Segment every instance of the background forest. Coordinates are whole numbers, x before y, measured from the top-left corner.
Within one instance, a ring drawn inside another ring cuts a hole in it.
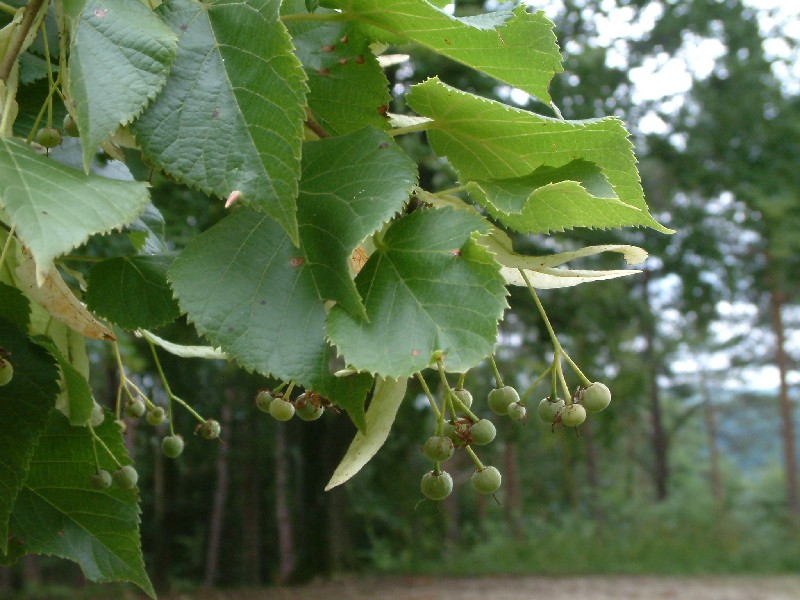
[[[235,586],[297,582],[341,572],[532,573],[797,573],[800,569],[800,502],[796,448],[800,302],[800,66],[800,8],[752,0],[579,0],[528,3],[554,20],[565,58],[565,73],[556,78],[551,93],[566,119],[619,115],[633,133],[648,202],[658,220],[678,232],[670,237],[650,231],[574,231],[554,237],[559,246],[533,237],[515,242],[522,251],[559,251],[594,242],[642,245],[652,255],[639,276],[540,293],[561,342],[588,375],[606,382],[615,394],[611,407],[580,428],[580,437],[557,433],[534,417],[520,423],[500,421],[498,439],[485,453],[504,473],[498,502],[462,487],[437,507],[419,494],[419,477],[428,468],[419,448],[429,434],[427,407],[418,386],[411,387],[386,445],[355,479],[327,493],[322,490],[356,430],[345,415],[328,411],[320,421],[277,423],[253,404],[257,389],[275,384],[220,362],[162,357],[173,391],[222,423],[224,443],[188,443],[183,456],[174,462],[153,449],[163,435],[142,421],[130,422],[125,436],[139,472],[143,498],[142,537],[149,574],[158,590],[208,585]],[[502,324],[497,361],[508,382],[523,390],[547,364],[547,333],[532,304],[520,292],[509,299],[513,310]],[[461,89],[545,113],[529,96],[416,47],[411,57],[386,71],[397,95],[433,74]],[[174,227],[164,233],[175,243],[219,220],[223,208],[164,178],[155,182],[153,201]],[[83,584],[76,565],[31,555],[11,569],[0,569],[0,592],[70,589]],[[421,187],[435,190],[456,183],[454,171],[433,155],[421,134],[401,139],[421,165]],[[146,345],[130,340],[121,347],[138,383],[155,401],[163,396]],[[98,344],[92,354],[95,398],[113,405],[118,378],[115,360]],[[466,381],[480,411],[490,415],[482,400],[493,386],[489,367],[470,371]],[[161,331],[169,340],[196,344],[194,329],[180,321]],[[461,15],[481,12],[498,4],[461,0],[454,9]],[[448,468],[459,486],[474,469],[454,459]],[[408,112],[398,100],[391,111]]]

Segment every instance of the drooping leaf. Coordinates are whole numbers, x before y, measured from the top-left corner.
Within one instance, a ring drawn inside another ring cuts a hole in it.
[[[361,431],[357,432],[346,453],[335,470],[324,491],[327,491],[346,482],[361,470],[383,445],[387,438],[406,391],[407,379],[403,378],[398,380],[378,378],[370,405],[367,411],[365,432]]]
[[[166,324],[179,316],[180,312],[168,283],[166,274],[174,256],[161,254],[117,257],[105,260],[93,266],[89,273],[86,300],[89,309],[119,326],[126,329],[151,328]]]
[[[39,155],[25,144],[9,139],[0,139],[0,207],[6,211],[19,237],[32,252],[40,276],[45,274],[54,258],[85,242],[90,235],[108,232],[132,222],[142,211],[149,199],[146,182],[120,181],[85,174]]]
[[[0,556],[8,551],[9,518],[23,484],[27,478],[31,460],[40,435],[46,426],[48,416],[58,392],[58,372],[53,357],[42,348],[30,342],[25,332],[4,318],[0,318],[0,346],[8,355],[7,359],[14,369],[13,379],[6,385],[0,387],[0,422],[4,423],[0,430]]]
[[[389,32],[393,36],[401,36],[424,45],[437,52],[527,92],[546,102],[550,101],[548,86],[554,74],[562,71],[561,59],[552,25],[543,12],[527,13],[523,5],[512,10],[504,9],[471,17],[455,17],[423,0],[394,0],[390,3],[379,0],[329,0],[325,4],[345,11],[348,17]]]
[[[189,0],[167,0],[158,9],[159,14],[178,36],[178,51],[164,90],[131,128],[148,159],[183,182],[224,198],[234,191],[241,191],[241,202],[269,214],[281,224],[296,244],[298,239],[295,206],[299,174],[306,88],[304,71],[291,50],[291,43],[285,28],[279,19],[279,0],[259,0],[196,2]]]
[[[146,330],[140,330],[136,332],[149,341],[170,353],[183,358],[201,358],[209,360],[228,360],[227,355],[219,349],[209,346],[187,345],[177,344],[166,340]]]
[[[638,208],[619,201],[599,168],[592,163],[578,160],[558,168],[544,166],[537,169],[531,174],[520,178],[469,181],[467,188],[473,199],[486,209],[492,216],[506,226],[522,233],[548,233],[575,227],[613,227],[625,219],[637,216]]]
[[[306,21],[301,20],[287,22],[296,54],[302,63],[308,78],[309,92],[307,98],[308,105],[317,122],[331,135],[342,135],[370,126],[380,129],[388,129],[388,123],[380,109],[389,105],[390,99],[388,81],[370,47],[370,40],[363,36],[353,24],[344,22]],[[282,3],[282,14],[301,14],[305,11],[302,0]]]
[[[466,371],[492,352],[496,339],[498,322],[506,306],[505,289],[498,265],[484,248],[473,242],[472,234],[477,231],[486,233],[488,226],[482,218],[464,211],[443,208],[414,212],[391,225],[356,278],[357,287],[364,300],[369,322],[354,318],[339,306],[334,306],[329,315],[327,332],[350,366],[388,377],[406,377],[426,367],[435,352],[443,352],[446,367],[453,371]]]
[[[533,288],[546,289],[570,287],[584,283],[612,279],[636,274],[642,272],[638,270],[580,270],[561,268],[555,268],[573,259],[590,256],[604,252],[617,252],[622,254],[628,264],[637,264],[647,259],[647,252],[638,247],[626,245],[612,245],[588,246],[576,251],[540,256],[528,256],[515,253],[510,238],[498,230],[493,230],[491,234],[480,239],[479,243],[488,249],[502,266],[501,273],[508,285],[525,286],[529,282]],[[520,269],[526,274],[523,278]]]
[[[419,113],[435,120],[427,134],[430,144],[439,155],[446,156],[458,172],[462,182],[526,178],[542,167],[559,168],[579,160],[595,164],[610,185],[618,201],[638,210],[621,209],[616,203],[605,202],[604,207],[604,226],[610,226],[613,219],[615,226],[647,226],[666,233],[671,231],[656,222],[648,212],[628,135],[621,121],[611,118],[583,121],[565,121],[548,118],[454,89],[435,78],[413,87],[407,98],[409,105]],[[547,223],[552,230],[573,226],[566,217],[562,219],[553,211]],[[527,230],[537,226],[534,221]]]
[[[303,173],[298,200],[298,218],[302,245],[309,268],[321,298],[335,301],[354,316],[365,317],[365,312],[360,297],[350,274],[349,261],[354,249],[367,237],[391,219],[403,206],[416,182],[416,167],[404,152],[385,133],[369,128],[348,135],[307,143],[304,150]]]
[[[168,274],[180,306],[201,334],[244,367],[288,381],[292,379],[307,388],[311,388],[348,410],[363,411],[363,402],[372,380],[364,374],[344,378],[334,377],[331,368],[332,350],[324,339],[325,307],[318,294],[308,265],[276,222],[262,214],[243,208],[231,214],[190,243],[173,264]]]
[[[74,104],[76,119],[83,142],[83,163],[87,172],[97,147],[119,127],[133,120],[164,86],[171,63],[175,59],[177,42],[175,34],[142,3],[125,0],[88,0],[73,28],[68,67],[69,96]]]
[[[144,568],[139,536],[138,492],[115,487],[99,491],[91,486],[90,479],[96,468],[94,444],[88,427],[71,427],[61,412],[52,410],[46,429],[40,437],[27,479],[19,495],[10,523],[11,537],[8,558],[13,559],[25,553],[49,554],[77,562],[87,578],[96,582],[131,581],[152,597],[156,597]],[[120,430],[108,414],[106,420],[94,430],[122,464],[130,464]],[[114,472],[116,465],[99,446],[97,452],[101,468]]]
[[[94,399],[86,377],[72,364],[70,356],[63,353],[51,338],[43,336],[35,336],[32,341],[46,350],[57,360],[60,370],[61,392],[56,400],[56,408],[69,419],[70,424],[74,426],[84,426],[89,420],[94,403]]]

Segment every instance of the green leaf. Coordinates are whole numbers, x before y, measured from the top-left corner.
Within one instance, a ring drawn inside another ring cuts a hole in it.
[[[51,411],[46,431],[41,435],[28,476],[12,515],[8,558],[13,559],[26,552],[58,556],[78,563],[88,579],[96,582],[131,581],[152,597],[156,596],[145,571],[140,545],[138,495],[135,490],[126,490],[115,487],[105,490],[95,490],[89,481],[96,468],[94,443],[87,427],[71,427],[64,416],[58,411]],[[103,424],[94,430],[122,464],[130,464],[119,428],[108,414]],[[99,446],[97,452],[101,468],[114,472],[116,465]]]
[[[183,182],[224,198],[235,191],[241,192],[241,202],[269,214],[283,226],[296,244],[298,240],[295,204],[300,167],[306,87],[304,73],[300,63],[291,52],[291,43],[285,28],[278,18],[279,0],[262,0],[195,2],[188,0],[168,0],[157,11],[178,36],[178,51],[164,90],[132,127],[138,142],[149,159]]]
[[[175,261],[168,274],[180,306],[202,335],[246,368],[287,380],[294,380],[344,407],[358,424],[359,405],[363,416],[363,402],[372,380],[365,374],[341,378],[333,376],[330,366],[333,351],[324,339],[325,307],[317,292],[310,269],[279,225],[264,215],[242,207],[193,240]]]
[[[0,318],[3,318],[15,324],[24,331],[27,327],[29,323],[31,310],[29,301],[19,289],[0,282]],[[0,240],[1,245],[3,240]]]
[[[505,9],[482,15],[458,18],[448,14],[424,0],[330,0],[325,4],[344,10],[350,18],[417,42],[443,55],[483,72],[533,95],[545,102],[550,102],[548,87],[553,75],[562,71],[561,59],[552,25],[543,12],[527,13],[523,5],[509,11]]]
[[[62,353],[53,340],[44,336],[35,336],[32,341],[46,350],[55,358],[61,371],[61,393],[56,400],[56,408],[69,419],[70,424],[74,426],[82,426],[88,423],[94,403],[93,395],[86,378],[71,362],[69,357]],[[83,343],[83,338],[74,335],[74,339],[78,339]],[[66,330],[66,326],[61,326]]]
[[[404,378],[398,380],[378,378],[370,405],[366,415],[366,422],[365,431],[357,432],[346,453],[335,470],[324,491],[327,491],[347,481],[360,471],[385,443],[401,403],[405,395],[408,380]]]
[[[166,340],[144,329],[137,331],[137,334],[174,355],[185,358],[200,358],[208,360],[228,360],[227,354],[218,349],[210,346],[188,345],[177,344]]]
[[[88,286],[85,299],[89,309],[124,329],[153,328],[169,323],[179,316],[180,312],[168,283],[166,273],[174,257],[169,255],[151,255],[128,256],[111,258],[94,265],[88,274]]]
[[[120,126],[132,121],[159,92],[164,86],[170,66],[176,55],[176,36],[143,3],[127,0],[87,0],[73,31],[68,68],[69,96],[74,104],[76,119],[83,143],[83,163],[87,172],[97,147]]]
[[[600,169],[595,164],[579,160],[558,168],[544,166],[537,169],[530,175],[518,178],[500,180],[496,179],[471,181],[466,186],[474,200],[486,209],[491,215],[505,226],[523,233],[547,233],[577,227],[613,227],[632,216],[636,219],[639,209],[619,201]]]
[[[147,184],[143,182],[119,181],[86,174],[55,162],[37,154],[28,145],[9,139],[1,139],[0,144],[0,208],[5,209],[19,237],[32,252],[40,275],[46,273],[53,259],[86,241],[90,235],[108,232],[133,221],[142,211],[148,201]]]
[[[354,24],[343,22],[305,21],[288,21],[287,27],[295,47],[295,52],[302,63],[308,78],[309,92],[307,98],[308,105],[317,122],[331,135],[342,135],[369,126],[381,129],[388,129],[387,120],[378,109],[390,104],[389,84],[377,60],[369,46],[371,41],[362,35]],[[282,14],[296,14],[304,12],[301,1],[283,2]]]
[[[352,278],[348,262],[355,248],[367,237],[392,218],[403,207],[416,180],[416,166],[388,135],[370,128],[349,135],[307,143],[304,148],[303,173],[298,200],[298,217],[302,245],[309,268],[321,298],[335,301],[354,316],[366,317],[361,299]]]
[[[537,179],[537,169],[544,167],[558,169],[577,161],[585,161],[596,165],[613,190],[618,201],[633,208],[625,209],[614,202],[595,200],[603,209],[603,226],[647,226],[665,233],[672,232],[655,221],[649,213],[644,199],[631,143],[622,122],[615,118],[580,121],[565,121],[548,118],[457,90],[434,78],[413,87],[407,98],[409,105],[421,114],[435,120],[427,134],[430,144],[439,155],[446,156],[458,172],[462,183],[520,179],[505,185],[517,194],[516,205],[529,202],[524,188],[520,193],[519,186],[528,182],[525,178]],[[551,207],[545,224],[552,230],[575,226],[574,222],[585,223],[589,220],[578,211],[572,221],[568,218],[575,209],[571,207],[562,218],[551,208],[559,196],[550,194],[547,204]],[[531,210],[532,223],[520,223],[516,218],[514,226],[529,231],[536,229],[538,216]],[[507,206],[509,202],[509,189],[495,190],[494,199]],[[586,208],[585,192],[570,186],[584,198],[574,201]]]
[[[488,225],[479,216],[447,208],[417,211],[392,224],[356,278],[357,288],[364,299],[369,322],[354,318],[337,305],[332,308],[328,321],[328,333],[349,364],[356,368],[389,377],[406,377],[428,366],[435,352],[444,352],[446,368],[462,373],[491,353],[496,341],[497,324],[506,306],[504,285],[498,265],[487,251],[472,241],[473,231],[486,232]]]
[[[24,331],[5,319],[0,317],[0,346],[11,355],[7,358],[15,370],[11,383],[0,387],[0,421],[4,424],[0,430],[0,554],[6,553],[8,548],[9,518],[23,484],[27,478],[30,464],[40,435],[44,429],[58,390],[58,372],[53,358],[43,349],[31,343]]]

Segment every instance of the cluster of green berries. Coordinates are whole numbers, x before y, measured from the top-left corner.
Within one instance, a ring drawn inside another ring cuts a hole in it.
[[[488,396],[488,405],[491,411],[500,416],[508,416],[512,419],[517,421],[522,420],[527,416],[527,408],[521,403],[519,394],[514,387],[506,385],[492,390]]]
[[[326,407],[330,406],[330,402],[312,390],[307,390],[293,401],[284,395],[266,390],[260,390],[256,397],[256,405],[262,411],[269,414],[278,421],[288,421],[296,414],[302,421],[313,421],[319,419],[324,412]]]
[[[554,426],[561,425],[568,427],[577,427],[585,421],[588,413],[594,413],[602,411],[611,403],[611,393],[608,387],[600,382],[594,382],[587,387],[578,391],[570,404],[566,404],[562,398],[546,398],[541,401],[538,407],[538,414],[541,420]]]
[[[91,476],[90,481],[92,487],[99,490],[104,490],[110,488],[114,482],[120,489],[134,489],[138,480],[138,473],[132,465],[127,465],[119,468],[113,474],[103,469],[99,469]]]

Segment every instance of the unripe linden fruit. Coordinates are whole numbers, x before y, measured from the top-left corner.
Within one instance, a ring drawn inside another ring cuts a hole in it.
[[[57,129],[51,128],[42,128],[37,131],[35,138],[35,141],[42,146],[46,148],[52,148],[61,144],[62,140],[61,134]]]
[[[496,435],[496,429],[493,423],[487,419],[481,419],[470,428],[470,438],[475,445],[484,445],[493,441]]]
[[[423,476],[421,482],[421,490],[424,496],[432,500],[438,501],[444,499],[449,496],[453,489],[453,481],[451,475],[445,471],[440,471],[438,475],[431,470]]]
[[[608,387],[604,384],[600,382],[594,382],[582,392],[580,400],[586,411],[593,413],[602,411],[610,404],[611,398],[611,393]]]
[[[299,418],[304,421],[313,421],[319,419],[324,412],[324,407],[302,396],[296,401],[296,413]]]
[[[273,418],[279,421],[288,421],[295,415],[295,408],[292,403],[281,398],[274,398],[269,405],[269,412]]]
[[[147,409],[145,404],[142,399],[137,397],[132,400],[129,400],[125,405],[125,413],[129,416],[133,418],[139,418],[144,415]]]
[[[155,407],[147,412],[146,419],[149,424],[153,426],[158,426],[164,421],[165,417],[165,410],[161,407]]]
[[[464,404],[467,409],[471,408],[473,400],[472,394],[466,389],[459,388],[457,389],[453,389],[452,391],[457,398]],[[459,409],[458,405],[456,405],[456,409]]]
[[[459,447],[463,446],[463,442],[458,435],[455,425],[448,421],[443,424],[442,431],[443,435],[451,440],[455,447]]]
[[[265,390],[258,391],[255,402],[257,406],[262,412],[269,413],[269,407],[273,397],[270,392]]]
[[[426,441],[422,449],[424,455],[433,462],[442,462],[447,460],[453,455],[454,449],[454,443],[451,438],[444,436],[431,436]]]
[[[112,475],[108,471],[104,470],[100,470],[92,475],[90,479],[91,486],[96,489],[101,490],[107,489],[111,487],[112,483]]]
[[[511,404],[519,401],[519,396],[515,388],[511,386],[505,386],[491,391],[488,396],[488,406],[495,414],[502,415],[508,414],[508,409]]]
[[[105,417],[105,413],[103,409],[100,405],[95,402],[92,407],[89,418],[89,424],[93,427],[99,427],[104,421]]]
[[[181,435],[171,435],[163,438],[161,446],[162,448],[162,453],[169,458],[176,458],[181,455],[184,449],[184,441]]]
[[[471,484],[475,491],[481,494],[492,494],[498,490],[501,484],[502,476],[498,469],[492,466],[489,466],[475,472],[471,477]]]
[[[10,362],[6,360],[0,359],[0,386],[4,386],[8,384],[12,380],[13,376],[13,367]]]
[[[569,427],[577,427],[585,421],[587,412],[581,404],[572,403],[563,409],[560,414],[560,419],[562,424]]]
[[[66,134],[73,137],[78,137],[79,133],[76,122],[71,115],[67,114],[64,118],[63,123],[63,129]]]
[[[555,402],[546,397],[539,403],[537,411],[539,418],[546,423],[552,424],[561,410],[565,407],[565,401],[558,397]]]
[[[525,418],[527,414],[527,410],[525,406],[518,402],[516,402],[509,405],[508,410],[508,416],[513,420],[521,420]]]
[[[135,487],[138,480],[138,474],[134,467],[130,465],[126,465],[113,473],[113,480],[121,489],[132,489]]]
[[[211,419],[207,419],[200,429],[200,433],[203,438],[207,440],[211,440],[216,439],[219,437],[221,430],[221,426],[217,420]]]

